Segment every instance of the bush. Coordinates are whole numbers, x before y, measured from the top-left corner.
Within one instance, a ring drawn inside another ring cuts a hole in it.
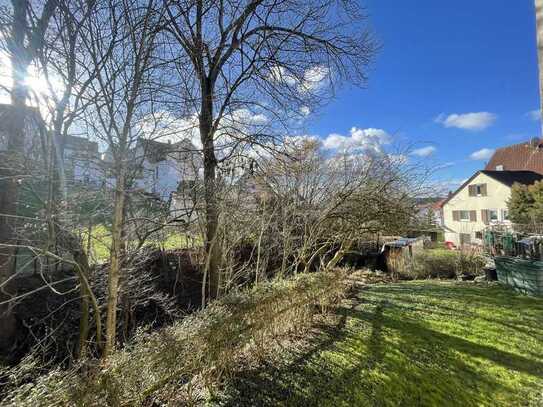
[[[10,393],[4,401],[9,405],[26,406],[52,406],[75,405],[93,406],[112,405],[173,405],[190,404],[204,399],[207,392],[211,391],[241,365],[240,360],[248,355],[256,355],[268,348],[281,336],[306,329],[317,312],[324,312],[342,299],[348,289],[344,273],[337,271],[300,275],[290,280],[279,280],[228,296],[211,304],[206,308],[169,327],[153,333],[139,333],[132,344],[112,355],[105,365],[81,368],[68,371],[55,370],[30,384],[23,384]],[[11,378],[16,380],[16,371]]]
[[[485,264],[484,258],[479,254],[462,251],[455,251],[435,249],[436,250],[426,250],[416,254],[411,258],[396,258],[388,261],[389,269],[396,278],[411,279],[428,279],[432,278],[445,279],[456,278],[463,274],[468,274],[477,275],[482,273],[482,269]]]

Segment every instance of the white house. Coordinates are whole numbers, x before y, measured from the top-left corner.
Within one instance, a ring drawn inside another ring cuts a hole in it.
[[[178,192],[182,182],[194,182],[198,177],[199,169],[202,167],[200,155],[194,145],[187,138],[176,143],[164,143],[156,141],[142,139],[137,144],[135,151],[135,162],[138,167],[138,174],[135,180],[135,186],[155,195],[165,201],[169,200],[174,192]]]
[[[510,223],[508,219],[507,203],[511,194],[511,189],[514,183],[530,185],[537,181],[543,179],[542,175],[532,171],[500,171],[484,170],[477,172],[444,201],[443,208],[443,217],[446,241],[451,241],[457,245],[472,244],[483,244],[483,231],[488,225],[501,223],[506,225]]]
[[[98,143],[89,140],[85,138],[73,136],[67,136],[57,143],[62,146],[64,162],[64,168],[68,182],[98,185],[102,183],[104,175],[100,160],[98,148]]]
[[[65,172],[68,184],[77,183],[99,183],[103,178],[98,150],[98,143],[91,141],[87,138],[68,135],[57,139],[55,145],[61,149]],[[43,156],[49,142],[47,128],[37,109],[27,106],[25,119],[24,158],[24,164],[28,170],[32,169],[38,172],[43,169],[39,166],[44,163]],[[0,104],[0,154],[7,151],[10,131],[10,125],[13,115],[13,106],[8,104]]]

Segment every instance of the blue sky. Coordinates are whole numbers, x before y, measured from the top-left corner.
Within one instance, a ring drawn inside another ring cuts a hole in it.
[[[485,165],[485,158],[478,160],[469,157],[477,151],[476,157],[486,157],[491,149],[526,140],[539,134],[539,123],[527,114],[539,107],[534,5],[532,0],[463,0],[447,1],[425,0],[360,0],[369,17],[368,21],[382,45],[370,72],[366,89],[347,87],[340,91],[335,100],[307,123],[309,133],[325,138],[332,133],[349,136],[352,127],[382,129],[393,136],[395,143],[416,148],[433,146],[435,151],[427,160],[431,163],[455,163],[435,174],[436,179],[457,182],[466,178]]]

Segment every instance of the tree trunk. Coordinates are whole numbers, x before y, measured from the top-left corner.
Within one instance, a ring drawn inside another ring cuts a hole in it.
[[[108,295],[105,343],[103,358],[105,359],[111,354],[115,347],[116,333],[116,323],[119,288],[120,272],[122,265],[124,253],[123,233],[125,210],[125,164],[121,162],[117,174],[116,186],[114,200],[114,207],[112,231],[112,240],[108,286]]]
[[[25,82],[29,61],[25,54],[25,38],[27,1],[18,1],[13,4],[14,9],[13,14],[14,19],[11,37],[12,44],[11,51],[13,86],[11,93],[11,106],[6,119],[7,127],[8,143],[6,155],[2,159],[0,179],[2,179],[2,184],[0,190],[0,243],[13,243],[16,224],[15,219],[17,206],[18,186],[18,176],[24,151],[25,121],[27,90]],[[0,284],[12,273],[12,249],[2,248],[0,254]]]
[[[7,124],[8,145],[4,156],[0,158],[2,162],[0,166],[0,244],[12,244],[15,240],[18,189],[18,175],[20,175],[21,160],[24,153],[25,122],[27,90],[25,80],[29,62],[25,52],[25,32],[27,24],[27,1],[22,1],[13,2],[13,23],[11,35],[11,56],[13,84],[11,95],[11,108],[7,111],[8,117],[4,119]],[[14,249],[0,246],[0,285],[2,289],[0,293],[0,302],[9,299],[10,295],[7,287],[2,286],[14,271]],[[16,322],[9,305],[0,307],[0,350],[7,350],[11,343],[10,339],[16,330]]]
[[[208,259],[207,282],[203,282],[208,286],[204,287],[207,299],[212,299],[217,297],[219,288],[219,270],[221,255],[221,250],[219,242],[213,244],[218,228],[218,212],[216,190],[216,176],[217,160],[215,155],[214,142],[213,117],[212,92],[209,85],[205,85],[202,100],[202,109],[199,119],[199,124],[201,139],[203,150],[205,215],[205,246]]]

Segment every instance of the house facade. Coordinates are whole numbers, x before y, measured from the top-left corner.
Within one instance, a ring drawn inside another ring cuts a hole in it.
[[[103,179],[103,173],[100,163],[100,158],[98,144],[86,138],[68,135],[57,138],[54,143],[62,153],[65,175],[68,184],[100,184]],[[27,107],[25,121],[24,156],[23,165],[27,171],[43,172],[41,166],[43,158],[50,142],[47,128],[37,109]],[[14,113],[12,104],[0,104],[0,156],[8,151],[10,122]]]
[[[511,187],[516,183],[530,185],[537,181],[543,179],[543,175],[530,171],[507,171],[483,170],[476,173],[446,199],[443,205],[443,218],[445,233],[445,240],[450,241],[457,245],[478,244],[483,244],[483,232],[489,225],[498,224],[509,225],[507,203],[511,195]]]
[[[185,190],[186,184],[191,184],[198,179],[200,169],[202,166],[200,155],[196,147],[189,140],[185,139],[175,143],[165,143],[152,140],[142,140],[138,141],[135,151],[135,164],[137,168],[135,179],[135,187],[144,191],[155,195],[165,202],[171,199],[173,194],[182,193],[181,189]]]
[[[62,138],[57,144],[62,146],[63,156],[63,160],[66,177],[69,182],[91,185],[101,185],[104,173],[101,164],[98,143],[94,142],[82,137],[71,136],[67,136]]]

